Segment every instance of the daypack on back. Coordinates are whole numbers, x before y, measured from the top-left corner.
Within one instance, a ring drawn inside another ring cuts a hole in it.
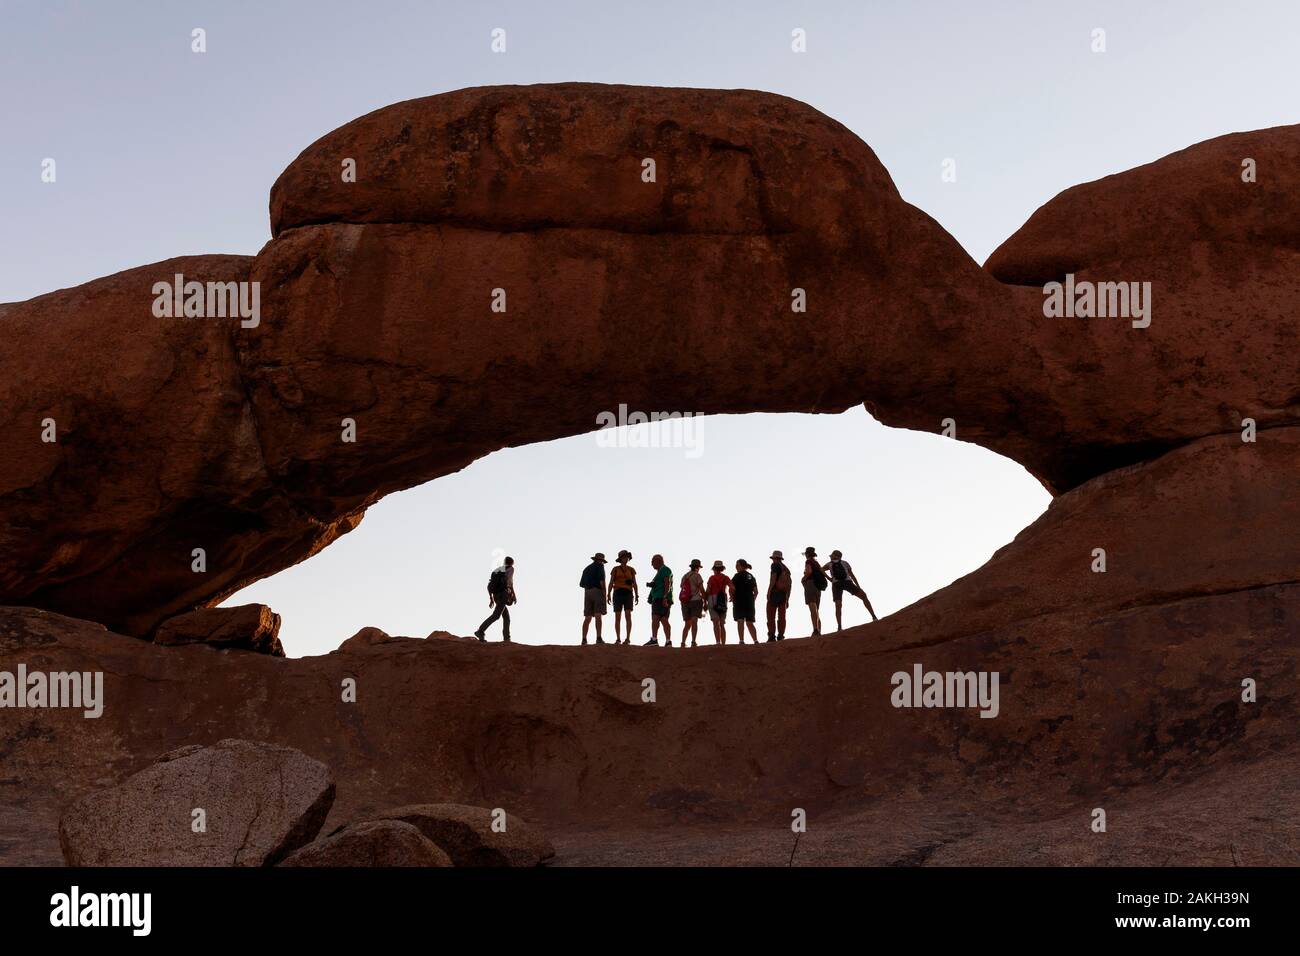
[[[688,576],[687,578],[683,578],[679,592],[678,597],[680,603],[687,603],[690,599],[691,588],[689,578]]]
[[[792,579],[791,574],[787,566],[782,563],[774,589],[788,593],[790,590]]]
[[[491,573],[488,584],[489,590],[493,592],[499,592],[507,590],[507,571],[503,568],[498,568]]]
[[[814,584],[819,591],[825,591],[828,585],[826,576],[820,565],[816,561],[812,561],[812,579]]]
[[[725,613],[727,608],[727,591],[724,589],[716,593],[712,599],[712,606],[714,610],[720,613]]]
[[[839,582],[844,582],[848,580],[848,575],[844,568],[842,561],[833,561],[831,564],[831,569],[834,579]]]

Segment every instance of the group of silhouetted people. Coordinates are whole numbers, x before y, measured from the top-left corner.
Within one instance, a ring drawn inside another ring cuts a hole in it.
[[[680,605],[683,627],[679,646],[697,646],[698,626],[707,611],[717,644],[726,644],[728,606],[741,644],[747,631],[752,643],[758,644],[756,626],[759,585],[747,560],[737,559],[733,575],[727,575],[724,561],[714,560],[707,581],[702,574],[702,561],[695,559],[675,592],[673,573],[660,554],[650,558],[654,573],[646,597],[651,609],[651,638],[644,644],[658,647],[661,628],[665,646],[672,646],[670,613],[675,597]],[[587,644],[593,620],[596,643],[603,644],[602,623],[607,609],[612,608],[614,617],[614,645],[631,643],[632,610],[641,599],[636,570],[630,565],[632,553],[622,549],[607,576],[605,554],[597,552],[582,573],[579,584],[583,591],[582,644]],[[813,637],[821,634],[820,608],[822,593],[830,587],[835,607],[837,630],[842,630],[842,601],[845,593],[860,598],[873,621],[879,620],[856,575],[838,550],[831,552],[829,563],[821,564],[813,547],[804,550],[805,562],[800,582],[811,619]],[[766,601],[767,642],[785,640],[787,611],[793,587],[793,575],[779,550],[773,552]],[[484,642],[486,629],[500,618],[505,642],[510,642],[509,606],[515,603],[513,558],[509,557],[491,573],[488,584],[489,602],[494,612],[475,630],[475,637]]]

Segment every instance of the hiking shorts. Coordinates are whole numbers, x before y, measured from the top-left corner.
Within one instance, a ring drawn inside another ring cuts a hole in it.
[[[861,589],[851,581],[834,581],[832,585],[833,598],[835,603],[840,603],[842,599],[843,594],[847,593],[856,597],[864,597],[863,593]]]
[[[772,590],[768,598],[768,602],[769,606],[777,607],[782,606],[788,603],[789,596],[786,591],[778,590]]]
[[[720,622],[725,623],[727,616],[727,609],[725,604],[721,610],[711,605],[709,611],[710,620],[715,623]]]
[[[606,611],[606,601],[604,587],[589,587],[584,590],[584,617],[603,616]]]
[[[613,610],[616,614],[621,611],[631,611],[633,607],[633,590],[624,588],[616,588],[613,592]]]
[[[681,604],[683,621],[688,621],[702,618],[704,609],[704,603],[702,599],[687,600]]]
[[[805,604],[820,607],[822,592],[811,579],[803,584],[804,592],[804,598]]]
[[[733,604],[733,619],[738,622],[748,622],[753,623],[756,619],[755,607],[753,603],[745,603],[737,602]]]
[[[662,599],[651,601],[651,609],[652,617],[668,619],[672,605],[665,603]]]

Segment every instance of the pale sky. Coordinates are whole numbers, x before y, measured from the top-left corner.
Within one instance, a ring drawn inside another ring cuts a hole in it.
[[[474,85],[569,81],[760,89],[793,96],[843,122],[874,148],[906,199],[935,217],[979,262],[1060,189],[1141,164],[1215,135],[1300,121],[1300,3],[1291,2],[850,2],[383,2],[4,2],[0,4],[0,210],[0,301],[14,301],[183,253],[255,253],[269,238],[266,195],[277,175],[308,143],[352,118],[392,102]],[[311,560],[246,589],[227,603],[266,602],[285,617],[281,636],[291,656],[325,653],[365,624],[416,637],[440,628],[468,635],[486,613],[484,586],[493,561],[506,551],[518,560],[515,639],[532,643],[574,643],[581,623],[580,571],[593,551],[631,550],[644,577],[655,550],[680,574],[691,558],[748,558],[764,574],[767,553],[843,549],[881,613],[895,611],[980,565],[1046,507],[1048,496],[1017,464],[970,444],[879,426],[859,407],[839,416],[761,415],[707,418],[698,458],[677,449],[600,448],[593,434],[496,453],[461,472],[381,501],[354,532]],[[507,29],[508,53],[490,52],[490,32]],[[808,52],[791,53],[790,32],[807,30]],[[193,28],[207,30],[207,53],[190,52]],[[793,608],[791,634],[807,633],[807,611]],[[57,160],[57,183],[39,180],[45,158]],[[636,614],[635,639],[649,636],[645,606]],[[957,182],[939,178],[946,158],[957,160]],[[1091,52],[1096,28],[1106,30],[1106,52]],[[662,500],[682,503],[679,516],[655,507]],[[860,604],[846,613],[846,624],[866,619]]]

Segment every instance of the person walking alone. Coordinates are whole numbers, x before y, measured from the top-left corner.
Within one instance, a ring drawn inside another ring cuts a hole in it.
[[[489,606],[494,609],[492,614],[484,620],[475,632],[475,636],[481,643],[486,641],[485,630],[497,620],[501,618],[502,624],[503,642],[511,642],[509,606],[516,603],[513,581],[514,577],[514,558],[507,556],[503,564],[491,573],[487,587],[489,598]]]

